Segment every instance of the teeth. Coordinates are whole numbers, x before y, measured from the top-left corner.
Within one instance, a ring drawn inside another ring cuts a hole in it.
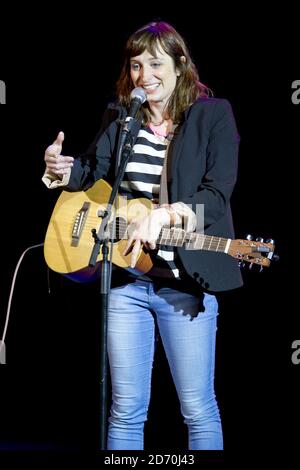
[[[151,90],[156,88],[160,85],[158,84],[153,84],[155,85],[150,85],[144,86],[142,87],[146,90]]]

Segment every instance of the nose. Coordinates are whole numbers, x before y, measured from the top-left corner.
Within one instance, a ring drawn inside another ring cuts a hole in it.
[[[147,64],[146,64],[141,67],[140,72],[139,78],[142,83],[147,83],[152,74],[151,67]]]

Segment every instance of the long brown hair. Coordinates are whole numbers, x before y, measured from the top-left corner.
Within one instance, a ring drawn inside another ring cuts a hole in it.
[[[177,80],[177,85],[169,101],[167,111],[170,118],[177,123],[181,120],[184,111],[199,97],[206,97],[210,95],[210,90],[203,84],[199,80],[198,72],[195,65],[192,60],[189,52],[184,40],[178,32],[169,24],[165,22],[151,22],[139,29],[129,37],[125,47],[124,56],[124,61],[120,76],[116,85],[118,98],[121,104],[127,107],[130,105],[130,94],[132,90],[132,81],[130,75],[130,59],[142,53],[147,49],[155,58],[158,47],[162,48],[174,61],[175,68],[180,71],[180,75]],[[150,122],[150,112],[147,100],[142,107],[146,123]],[[185,57],[184,62],[181,57]]]

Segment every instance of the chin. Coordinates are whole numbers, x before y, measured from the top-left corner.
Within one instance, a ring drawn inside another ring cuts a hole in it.
[[[149,95],[149,97],[147,94],[147,101],[150,102],[161,102],[162,100],[162,98],[158,96]]]

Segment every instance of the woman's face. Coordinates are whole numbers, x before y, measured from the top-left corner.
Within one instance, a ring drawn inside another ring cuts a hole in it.
[[[178,70],[176,70],[173,59],[167,53],[158,48],[155,56],[146,50],[141,54],[130,59],[131,66],[130,69],[130,74],[134,87],[142,87],[147,95],[147,99],[151,108],[151,103],[162,104],[161,109],[165,108],[175,88],[177,79],[180,74]]]

